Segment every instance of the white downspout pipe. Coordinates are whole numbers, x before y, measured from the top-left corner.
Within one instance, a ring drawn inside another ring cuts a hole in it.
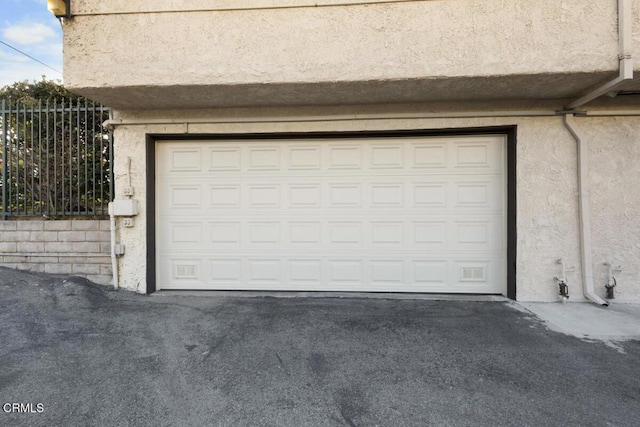
[[[564,124],[575,140],[577,148],[577,159],[580,236],[581,266],[583,281],[583,292],[585,297],[591,301],[603,306],[608,306],[608,303],[598,296],[594,291],[591,249],[590,208],[589,203],[588,172],[588,143],[586,138],[576,125],[572,114],[565,114],[563,118]],[[631,52],[632,30],[632,0],[618,0],[619,76],[566,106],[566,110],[573,110],[614,89],[625,80],[633,79],[633,65]]]
[[[578,187],[579,211],[580,238],[581,268],[583,284],[583,294],[589,300],[597,304],[608,307],[608,303],[597,295],[594,290],[591,249],[590,209],[589,198],[588,175],[588,141],[579,129],[575,124],[573,115],[564,114],[564,125],[576,141],[577,151]]]
[[[619,75],[614,79],[567,105],[566,110],[573,110],[607,93],[612,91],[621,83],[626,80],[633,79],[633,64],[631,51],[632,31],[632,0],[618,0],[618,29],[619,51],[618,57],[619,61]]]
[[[111,202],[108,205],[108,210],[110,221],[110,254],[112,266],[112,280],[115,291],[119,289],[119,279],[118,264],[116,252],[116,218],[113,210],[113,206]],[[111,108],[109,111],[109,120],[113,120],[113,111]],[[115,194],[111,195],[112,200],[116,199],[115,198]],[[111,159],[112,163],[115,159]]]
[[[111,244],[110,249],[111,261],[112,265],[113,285],[116,290],[119,288],[118,273],[118,265],[116,253],[116,218],[113,212],[113,206],[109,202],[110,231]]]

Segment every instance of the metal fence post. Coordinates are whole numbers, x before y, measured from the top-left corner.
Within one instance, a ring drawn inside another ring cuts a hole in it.
[[[2,208],[1,219],[5,221],[6,217],[7,181],[7,168],[6,163],[7,157],[6,150],[7,152],[6,119],[6,103],[5,99],[2,99],[2,106],[1,117],[2,123],[0,124],[0,128],[2,133],[0,138],[2,143],[2,163],[1,167],[2,181]]]

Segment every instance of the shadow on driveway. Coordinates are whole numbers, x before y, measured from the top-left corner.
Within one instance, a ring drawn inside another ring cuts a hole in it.
[[[532,315],[514,309],[510,303],[349,298],[265,298],[174,296],[152,297],[113,291],[78,278],[45,276],[0,268],[0,405],[0,425],[61,426],[120,425],[153,426],[186,425],[360,426],[491,425],[638,425],[640,409],[640,341],[625,341],[623,354],[600,342],[589,342],[551,331]],[[26,413],[6,411],[8,403],[22,403]]]

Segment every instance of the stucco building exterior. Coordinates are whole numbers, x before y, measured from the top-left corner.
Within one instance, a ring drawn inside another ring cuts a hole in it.
[[[623,0],[461,0],[421,1],[293,0],[125,1],[71,0],[71,18],[64,19],[64,75],[67,88],[114,108],[116,198],[137,200],[138,211],[116,218],[116,241],[126,249],[117,260],[119,286],[145,293],[161,289],[221,289],[476,293],[501,294],[524,301],[557,301],[558,279],[567,279],[571,300],[603,300],[610,275],[606,262],[616,267],[615,301],[640,302],[640,82],[632,76],[640,67],[640,3]]]

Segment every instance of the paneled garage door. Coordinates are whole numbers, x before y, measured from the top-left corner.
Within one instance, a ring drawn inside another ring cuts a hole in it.
[[[295,290],[473,293],[505,293],[505,138],[501,136],[472,136],[468,137],[418,137],[376,139],[372,138],[202,141],[157,141],[156,223],[157,241],[157,289]]]

